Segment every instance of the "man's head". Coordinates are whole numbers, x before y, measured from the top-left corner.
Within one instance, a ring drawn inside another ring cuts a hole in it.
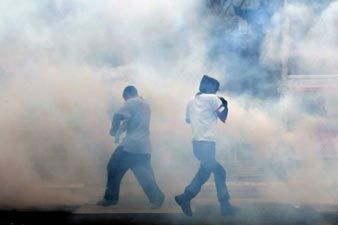
[[[138,96],[138,94],[137,89],[133,86],[128,86],[124,89],[123,94],[124,95],[122,95],[125,101],[131,98]]]
[[[200,92],[206,94],[214,94],[219,90],[220,82],[215,79],[207,75],[204,75],[201,80],[200,84],[199,89]]]

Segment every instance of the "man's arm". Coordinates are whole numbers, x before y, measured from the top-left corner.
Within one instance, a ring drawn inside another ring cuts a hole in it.
[[[115,142],[117,145],[120,141],[120,137],[122,134],[122,133],[126,131],[127,123],[126,119],[125,121],[124,119],[120,124],[120,125],[115,134]]]
[[[112,126],[110,130],[110,134],[111,136],[115,136],[120,126],[121,122],[124,118],[123,115],[116,113],[115,112],[112,122]]]
[[[191,102],[190,101],[187,105],[186,110],[185,120],[187,124],[190,124],[191,123],[190,118],[190,113],[189,109],[190,111],[190,106]]]
[[[122,121],[131,117],[130,107],[126,104],[121,108],[114,114],[112,122],[112,126],[110,130],[110,134],[111,136],[115,136],[119,128]]]
[[[226,100],[222,97],[217,97],[221,100],[222,104],[217,110],[217,115],[220,120],[221,120],[224,124],[226,120],[228,115],[228,104]]]

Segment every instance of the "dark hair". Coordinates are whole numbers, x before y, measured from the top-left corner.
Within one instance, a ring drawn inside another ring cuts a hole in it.
[[[136,87],[132,86],[127,86],[123,91],[123,95],[122,95],[125,100],[128,96],[130,97],[134,97],[138,95],[138,91],[137,91]]]
[[[200,93],[211,94],[215,94],[219,89],[220,85],[219,81],[214,78],[211,77],[207,75],[204,75],[201,80],[200,83],[199,89]]]

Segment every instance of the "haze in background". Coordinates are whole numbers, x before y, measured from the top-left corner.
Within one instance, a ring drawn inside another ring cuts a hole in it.
[[[290,58],[295,59],[297,70],[318,74],[335,74],[338,69],[335,63],[337,58],[337,1],[332,2],[318,13],[316,4],[297,2],[274,12],[260,47],[260,56],[255,64],[235,51],[230,55],[223,52],[214,53],[212,46],[223,46],[230,42],[222,38],[212,38],[210,28],[215,25],[215,16],[204,10],[205,4],[201,1],[144,0],[134,1],[100,1],[54,0],[33,1],[13,0],[0,2],[0,128],[0,183],[0,206],[15,207],[82,204],[101,196],[105,183],[105,167],[115,146],[108,133],[113,112],[123,104],[121,94],[124,87],[131,84],[138,88],[140,95],[149,102],[152,108],[152,122],[153,162],[159,182],[170,198],[176,193],[181,192],[198,165],[192,154],[190,142],[191,130],[184,122],[185,104],[197,91],[200,78],[206,73],[220,80],[223,86],[221,94],[228,98],[230,111],[227,124],[220,126],[218,152],[221,157],[242,142],[251,147],[248,153],[266,159],[297,156],[303,162],[290,175],[284,186],[272,187],[261,197],[276,201],[336,201],[337,184],[333,182],[337,171],[335,167],[328,168],[315,158],[320,144],[315,133],[317,125],[330,123],[338,111],[332,94],[322,96],[330,102],[326,106],[330,116],[314,116],[306,109],[295,104],[285,116],[285,106],[294,103],[293,99],[281,99],[276,91],[269,96],[271,87],[280,87],[278,75],[265,71],[278,71],[281,65],[283,48],[288,48]],[[234,45],[241,46],[256,35],[255,30],[243,19],[233,15],[233,29],[220,25],[214,29],[233,37]],[[291,130],[286,129],[285,118],[295,114],[295,122]],[[284,14],[286,10],[292,25],[285,33]],[[253,35],[249,39],[237,38],[245,28]],[[289,40],[287,45],[282,44],[286,34]],[[137,188],[140,198],[145,198],[142,192]],[[252,76],[261,78],[252,80]]]

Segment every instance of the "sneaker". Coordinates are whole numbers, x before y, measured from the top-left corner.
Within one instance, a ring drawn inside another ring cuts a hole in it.
[[[161,208],[162,205],[165,199],[165,196],[162,194],[160,198],[159,198],[155,201],[151,203],[150,209],[157,209]]]
[[[99,201],[96,203],[96,204],[100,206],[107,207],[114,205],[115,205],[119,202],[115,200],[109,200],[103,199]]]
[[[231,204],[227,202],[228,203],[221,203],[221,215],[224,216],[230,216],[236,214],[239,210],[240,209],[231,205]]]
[[[175,196],[175,200],[176,202],[181,208],[184,214],[189,217],[192,217],[192,212],[190,204],[190,200],[189,200],[182,194],[180,195]]]

